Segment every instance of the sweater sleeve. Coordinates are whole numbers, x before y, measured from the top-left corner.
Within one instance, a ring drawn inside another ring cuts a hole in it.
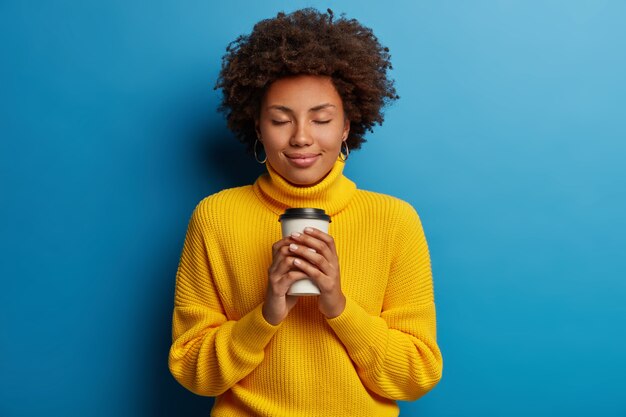
[[[212,396],[220,395],[254,370],[263,361],[265,348],[279,327],[267,323],[262,314],[262,304],[236,321],[227,320],[211,271],[204,234],[207,228],[202,216],[201,203],[194,211],[189,224],[176,277],[176,283],[172,329],[173,342],[169,354],[169,369],[176,380],[189,390],[199,395]]]
[[[397,400],[414,400],[424,395],[438,383],[441,377],[443,364],[441,354],[436,341],[436,322],[434,298],[429,252],[420,221],[412,207],[406,204],[404,214],[399,219],[393,249],[396,255],[390,270],[383,308],[380,316],[372,316],[351,299],[347,299],[345,310],[337,317],[327,321],[342,342],[355,365],[362,382],[371,390],[384,397]]]

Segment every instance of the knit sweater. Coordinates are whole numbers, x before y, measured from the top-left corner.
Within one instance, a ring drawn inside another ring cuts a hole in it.
[[[338,160],[328,175],[318,184],[308,187],[294,187],[267,165],[268,172],[251,185],[225,190],[204,199],[198,204],[191,217],[177,273],[173,322],[173,340],[168,361],[171,373],[184,386],[196,394],[217,397],[211,416],[273,416],[375,417],[398,416],[397,400],[415,400],[430,390],[441,379],[442,358],[436,342],[435,306],[428,248],[418,216],[409,204],[390,196],[357,189],[354,183],[343,175],[344,163]],[[328,231],[335,241],[340,267],[342,290],[346,298],[345,310],[335,318],[327,319],[318,310],[317,297],[301,297],[283,322],[274,326],[264,319],[262,312],[272,254],[271,245],[282,238],[278,216],[288,207],[314,207],[323,209],[333,218]]]

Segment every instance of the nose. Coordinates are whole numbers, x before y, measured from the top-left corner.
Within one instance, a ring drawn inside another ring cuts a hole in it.
[[[312,144],[312,138],[308,130],[305,122],[297,121],[290,141],[290,145],[298,147],[308,146]]]

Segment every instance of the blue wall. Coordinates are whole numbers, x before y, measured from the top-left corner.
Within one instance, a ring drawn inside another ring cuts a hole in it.
[[[260,170],[227,131],[222,117],[215,111],[219,95],[212,89],[226,45],[260,19],[308,5],[344,12],[374,28],[381,41],[391,48],[400,100],[388,110],[385,125],[375,130],[363,151],[352,153],[346,172],[361,187],[395,195],[412,203],[421,215],[431,247],[438,312],[439,339],[445,360],[444,378],[436,390],[418,402],[401,404],[403,416],[626,416],[626,330],[626,167],[626,4],[621,1],[481,1],[381,2],[223,1],[216,5],[198,1],[15,1],[0,2],[0,182],[1,289],[0,416],[207,416],[211,400],[188,393],[175,382],[167,370],[174,277],[189,215],[200,198],[223,188],[252,182]]]

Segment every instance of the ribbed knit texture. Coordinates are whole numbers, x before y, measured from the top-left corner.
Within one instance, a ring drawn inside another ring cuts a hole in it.
[[[193,211],[177,273],[172,344],[169,361],[171,373],[184,386],[197,394],[217,397],[211,416],[265,416],[382,417],[399,415],[396,400],[414,400],[429,391],[441,378],[442,360],[436,341],[435,305],[428,248],[418,216],[410,205],[393,197],[361,190],[342,174],[344,164],[338,161],[325,179],[311,187],[295,187],[284,180],[271,168],[252,185],[226,190],[203,199]],[[315,207],[325,209],[332,217],[329,232],[335,239],[340,265],[342,289],[348,300],[341,316],[328,320],[318,311],[317,297],[301,297],[285,321],[276,326],[267,323],[262,314],[272,244],[282,238],[278,215],[288,207]]]

